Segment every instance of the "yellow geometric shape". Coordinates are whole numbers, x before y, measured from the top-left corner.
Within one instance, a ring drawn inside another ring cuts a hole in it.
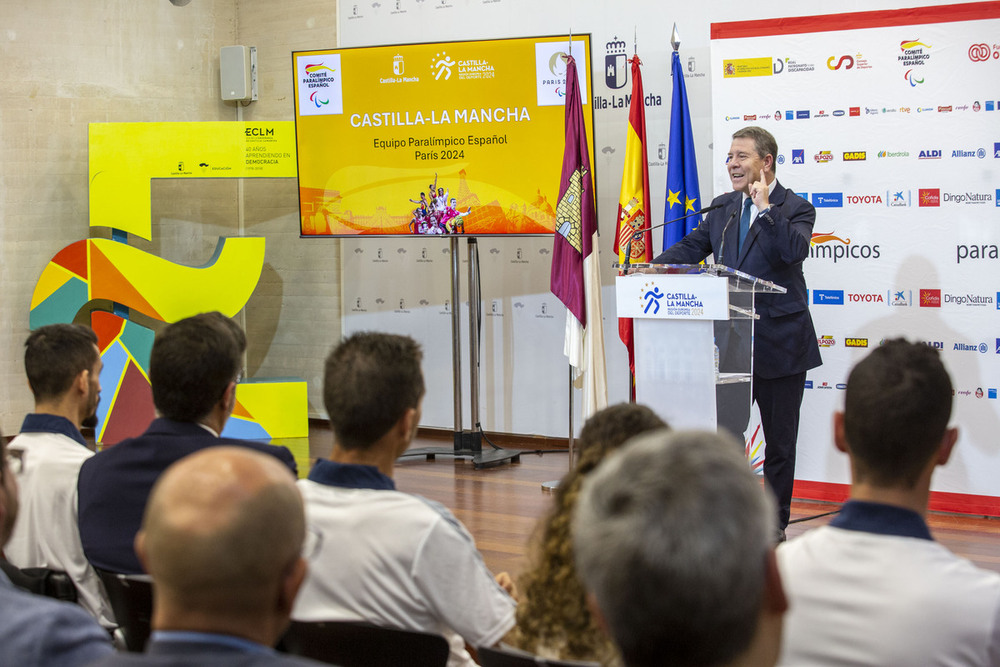
[[[308,412],[307,383],[299,379],[269,379],[259,382],[244,382],[237,385],[237,401],[241,406],[240,415],[235,410],[233,415],[250,417],[264,429],[271,438],[299,438],[308,436]]]
[[[217,310],[231,318],[247,303],[259,280],[264,261],[265,239],[261,237],[220,238],[213,258],[203,267],[188,267],[150,254],[128,245],[107,239],[93,239],[89,241],[119,273],[123,281],[156,311],[148,314],[169,323],[203,312]],[[91,299],[109,299],[141,310],[141,304],[130,304],[121,300],[123,295],[101,285],[98,280],[91,284]]]
[[[49,263],[43,271],[35,287],[33,294],[30,308],[33,309],[60,288],[69,280],[77,276],[72,272],[54,263]]]
[[[90,226],[110,227],[151,240],[151,209],[150,180],[154,178],[198,178],[297,177],[294,121],[274,121],[267,122],[92,123],[89,127]]]

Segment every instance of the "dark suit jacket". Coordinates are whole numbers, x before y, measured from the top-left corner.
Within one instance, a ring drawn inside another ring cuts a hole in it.
[[[144,573],[133,550],[133,540],[140,527],[148,496],[159,475],[171,464],[187,455],[211,446],[233,445],[251,448],[274,456],[297,474],[295,459],[287,448],[231,438],[217,438],[197,424],[157,418],[141,436],[124,440],[86,460],[80,470],[78,481],[78,523],[85,556],[96,567],[114,572],[129,574]]]
[[[808,255],[816,209],[807,201],[777,183],[769,198],[770,210],[755,219],[737,256],[742,193],[730,192],[717,197],[711,204],[723,204],[722,208],[709,213],[700,226],[655,258],[652,262],[695,264],[714,252],[717,262],[785,287],[787,294],[757,295],[755,308],[760,318],[754,327],[754,375],[768,379],[794,375],[822,364],[815,332],[808,308],[807,290],[801,264]]]
[[[121,652],[94,663],[90,667],[182,667],[201,666],[238,667],[318,667],[326,664],[305,658],[279,653],[255,653],[243,652],[226,645],[209,643],[153,641],[147,646],[145,654]]]

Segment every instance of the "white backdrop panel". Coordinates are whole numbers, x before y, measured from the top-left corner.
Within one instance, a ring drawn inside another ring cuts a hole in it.
[[[770,75],[713,78],[714,140],[721,148],[734,130],[749,123],[763,125],[779,140],[778,178],[786,185],[818,205],[812,252],[804,267],[813,298],[811,309],[822,346],[823,366],[810,372],[803,410],[796,478],[832,482],[850,481],[844,461],[829,446],[830,410],[840,408],[848,370],[868,349],[845,347],[849,339],[867,338],[869,350],[886,337],[903,335],[939,347],[955,383],[954,421],[963,432],[951,463],[936,476],[934,490],[987,495],[1000,495],[1000,456],[996,436],[1000,422],[1000,402],[996,401],[1000,366],[997,260],[962,257],[1000,244],[1000,155],[995,155],[1000,145],[1000,47],[1000,19],[929,23],[901,19],[901,26],[838,29],[849,17],[825,17],[826,31],[713,40],[712,71],[721,72],[727,62],[738,68],[752,58],[770,58]],[[714,183],[718,192],[729,184],[723,163],[715,161]],[[986,43],[991,57],[980,62],[972,46]]]

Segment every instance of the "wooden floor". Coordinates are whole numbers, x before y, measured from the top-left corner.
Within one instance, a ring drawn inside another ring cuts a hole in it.
[[[507,571],[515,575],[525,567],[528,541],[537,521],[550,506],[552,494],[542,489],[542,482],[557,480],[568,471],[568,454],[564,452],[539,454],[527,450],[520,454],[520,462],[476,471],[471,461],[441,455],[430,461],[424,458],[404,459],[397,463],[395,473],[397,488],[440,502],[453,511],[473,535],[488,567],[494,572]],[[937,540],[956,553],[984,568],[1000,572],[1000,519],[951,514],[931,513],[928,518],[930,529]],[[793,500],[790,523],[786,533],[789,539],[828,522],[839,508],[838,504]],[[328,456],[332,443],[332,434],[322,427],[312,427],[310,437],[310,457]],[[413,447],[439,447],[450,450],[450,441],[419,438]]]

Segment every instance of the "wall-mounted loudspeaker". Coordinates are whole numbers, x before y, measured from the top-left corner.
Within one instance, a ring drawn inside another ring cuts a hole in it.
[[[240,101],[247,102],[257,100],[256,69],[256,48],[243,46],[225,46],[220,49],[220,72],[221,98],[225,101]]]

